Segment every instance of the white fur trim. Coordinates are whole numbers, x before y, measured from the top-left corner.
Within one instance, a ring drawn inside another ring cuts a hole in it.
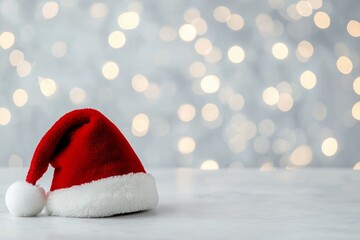
[[[155,180],[151,174],[145,173],[131,173],[126,175],[111,177],[63,189],[48,192],[46,207],[50,215],[55,215],[69,217],[104,217],[118,214],[134,212],[155,208],[158,202],[158,195]]]
[[[5,197],[5,202],[8,209],[11,214],[15,216],[22,217],[29,217],[38,215],[44,207],[46,201],[46,197],[44,189],[38,186],[35,186],[29,183],[25,182],[17,181],[8,187]]]

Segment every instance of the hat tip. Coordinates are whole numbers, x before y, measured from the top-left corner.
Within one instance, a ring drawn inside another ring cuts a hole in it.
[[[38,215],[43,209],[45,205],[46,201],[46,197],[44,189],[38,186],[31,184],[27,182],[17,181],[8,187],[5,197],[5,202],[8,209],[11,214],[15,216],[22,217],[30,217]]]

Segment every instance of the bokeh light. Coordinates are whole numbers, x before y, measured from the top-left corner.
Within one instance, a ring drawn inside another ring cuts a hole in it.
[[[86,93],[82,88],[76,87],[72,89],[71,89],[69,93],[69,96],[72,103],[76,105],[82,104],[85,101],[86,97]]]
[[[328,14],[320,11],[315,14],[313,19],[316,26],[321,29],[325,29],[329,27],[331,22],[331,20]]]
[[[196,61],[192,63],[189,68],[189,73],[195,78],[203,77],[205,75],[206,71],[206,67],[202,62]]]
[[[59,9],[59,7],[58,3],[53,1],[48,1],[50,2],[46,2],[42,7],[42,14],[45,19],[51,19],[55,17],[58,13]]]
[[[336,63],[336,65],[339,71],[344,74],[348,74],[352,72],[353,66],[352,62],[348,57],[344,56],[340,56],[342,57],[339,57]]]
[[[56,91],[57,90],[57,86],[54,80],[49,78],[41,78],[40,76],[39,80],[39,84],[40,88],[41,91],[44,96],[49,97],[53,95]]]
[[[213,15],[216,20],[220,22],[224,22],[228,21],[228,20],[230,17],[231,13],[229,9],[227,7],[223,6],[219,6],[215,8],[213,12]]]
[[[184,13],[183,17],[186,22],[189,23],[190,23],[200,18],[200,13],[198,9],[193,7],[192,7],[188,9],[187,9]]]
[[[279,93],[277,89],[273,87],[269,87],[264,90],[262,95],[263,99],[263,100],[266,104],[271,106],[277,104],[279,100]]]
[[[358,162],[354,165],[353,170],[355,170],[360,171],[360,162]]]
[[[190,104],[183,104],[178,108],[178,112],[177,113],[180,120],[184,122],[189,122],[194,119],[194,118],[196,114],[196,110],[194,106]]]
[[[354,90],[356,94],[360,95],[360,76],[356,78],[353,83],[353,90]]]
[[[15,49],[17,50],[13,50],[10,54],[9,57],[9,61],[11,65],[15,67],[20,63],[23,61],[24,61],[24,53],[22,51]]]
[[[299,43],[296,50],[296,53],[300,61],[305,61],[310,58],[313,54],[314,53],[314,49],[313,45],[309,42],[304,40]]]
[[[194,46],[197,53],[201,55],[206,55],[210,53],[212,49],[212,44],[209,39],[204,38],[200,38],[195,42],[195,46]]]
[[[64,57],[67,52],[67,45],[66,43],[62,41],[57,41],[59,42],[54,43],[51,50],[53,56],[57,58],[59,58]]]
[[[109,11],[109,9],[107,5],[103,3],[93,3],[90,8],[89,11],[92,18],[97,19],[102,19],[106,17]]]
[[[308,0],[308,1],[313,9],[318,9],[322,7],[323,5],[323,1],[321,0]]]
[[[119,15],[118,18],[118,23],[119,27],[125,30],[131,30],[137,28],[140,22],[140,17],[138,13],[130,11],[131,12],[125,12]]]
[[[301,167],[309,165],[311,163],[313,156],[312,149],[307,145],[300,145],[293,150],[290,156],[290,162],[296,166],[301,166]]]
[[[126,42],[126,37],[124,33],[119,31],[114,31],[109,35],[108,40],[109,45],[113,48],[120,48],[124,46]]]
[[[28,100],[28,96],[27,92],[23,89],[17,89],[13,94],[13,100],[14,104],[18,107],[22,107],[26,104]]]
[[[142,137],[146,135],[148,131],[150,123],[148,116],[145,114],[142,113],[135,116],[132,121],[132,131],[133,135],[138,137]]]
[[[221,49],[217,47],[213,47],[210,53],[205,56],[206,61],[210,63],[215,63],[219,62],[222,58],[222,53]]]
[[[206,160],[201,164],[200,169],[203,170],[218,170],[219,168],[219,167],[218,163],[214,160]]]
[[[201,18],[198,18],[191,22],[191,25],[194,26],[195,30],[196,30],[196,34],[200,36],[205,34],[208,30],[208,28],[207,24],[205,20]]]
[[[347,30],[350,36],[355,37],[360,37],[360,22],[359,22],[355,20],[350,20],[347,25]]]
[[[0,110],[0,125],[3,125],[4,126],[8,124],[11,120],[11,114],[9,110],[7,108],[1,107]]]
[[[297,9],[297,8],[296,4],[291,4],[287,7],[286,11],[289,18],[296,21],[301,19],[302,17],[299,13]]]
[[[22,61],[21,61],[16,65],[16,69],[18,76],[23,78],[27,76],[31,73],[32,69],[32,67],[31,63],[25,60]]]
[[[185,24],[181,26],[179,30],[179,34],[180,38],[184,41],[189,42],[195,39],[196,35],[196,30],[194,26],[190,24]]]
[[[12,47],[14,45],[15,41],[15,37],[13,33],[9,32],[2,32],[0,35],[0,46],[4,49],[8,49]]]
[[[279,43],[275,43],[272,47],[272,53],[275,58],[281,60],[285,60],[283,59],[287,58],[289,51],[288,53],[288,48],[284,43],[278,42]]]
[[[237,14],[231,14],[229,18],[227,20],[227,26],[232,30],[237,31],[241,30],[244,26],[244,20],[241,15]]]
[[[336,139],[332,137],[328,138],[327,138],[322,142],[321,149],[322,151],[325,156],[330,157],[334,155],[335,155],[338,150],[338,143]]]
[[[245,57],[245,54],[243,49],[239,46],[232,46],[228,51],[228,57],[231,62],[235,63],[239,63],[243,61]]]
[[[306,89],[311,89],[315,87],[317,80],[316,75],[311,71],[307,70],[302,73],[300,77],[300,82],[302,86]]]
[[[313,11],[311,4],[307,1],[303,0],[300,0],[296,5],[296,9],[299,15],[304,16],[302,17],[307,17],[311,15]]]
[[[276,169],[273,163],[271,162],[267,162],[263,163],[260,167],[260,171],[266,171],[264,172],[270,171],[274,171]]]
[[[220,81],[218,77],[214,75],[206,75],[201,81],[201,86],[202,90],[206,93],[213,93],[217,92],[220,86]]]
[[[208,122],[212,122],[216,120],[219,116],[219,111],[218,107],[214,104],[212,103],[208,103],[203,106],[201,110],[201,114],[204,120]]]
[[[102,68],[102,73],[104,77],[108,80],[113,80],[117,78],[119,74],[119,68],[117,64],[115,62],[109,61],[104,64]]]
[[[291,95],[286,93],[283,93],[279,95],[279,98],[277,102],[277,106],[279,109],[280,110],[284,112],[287,112],[291,110],[293,106],[293,99]]]
[[[352,108],[352,115],[355,119],[360,121],[360,102],[358,102],[354,104]]]
[[[189,137],[182,137],[178,142],[178,148],[179,152],[183,154],[187,154],[191,153],[195,150],[196,144],[193,138]]]
[[[132,79],[132,85],[133,89],[137,92],[143,92],[147,90],[149,86],[149,82],[147,78],[144,75],[140,74],[136,74]]]
[[[245,102],[244,97],[240,94],[233,94],[233,95],[229,97],[228,101],[228,105],[231,110],[235,111],[239,111],[244,108]]]

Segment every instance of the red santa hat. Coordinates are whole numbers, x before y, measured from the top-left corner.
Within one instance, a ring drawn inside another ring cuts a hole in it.
[[[6,193],[5,201],[10,213],[16,216],[35,216],[41,212],[45,205],[49,214],[70,217],[102,217],[151,209],[157,206],[158,200],[158,195],[155,181],[152,175],[146,172],[141,162],[124,136],[116,126],[100,112],[92,109],[82,109],[70,112],[59,119],[42,138],[35,151],[25,182],[16,182],[9,187]],[[43,188],[35,184],[47,170],[49,163],[55,169],[50,190],[46,195]]]

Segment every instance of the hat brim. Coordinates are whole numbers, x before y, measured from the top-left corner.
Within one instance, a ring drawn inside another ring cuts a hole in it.
[[[141,211],[155,208],[158,202],[158,195],[154,177],[148,173],[130,173],[125,175],[109,177],[88,183],[48,192],[46,204],[46,209],[50,215],[69,217],[105,217],[114,215]]]

